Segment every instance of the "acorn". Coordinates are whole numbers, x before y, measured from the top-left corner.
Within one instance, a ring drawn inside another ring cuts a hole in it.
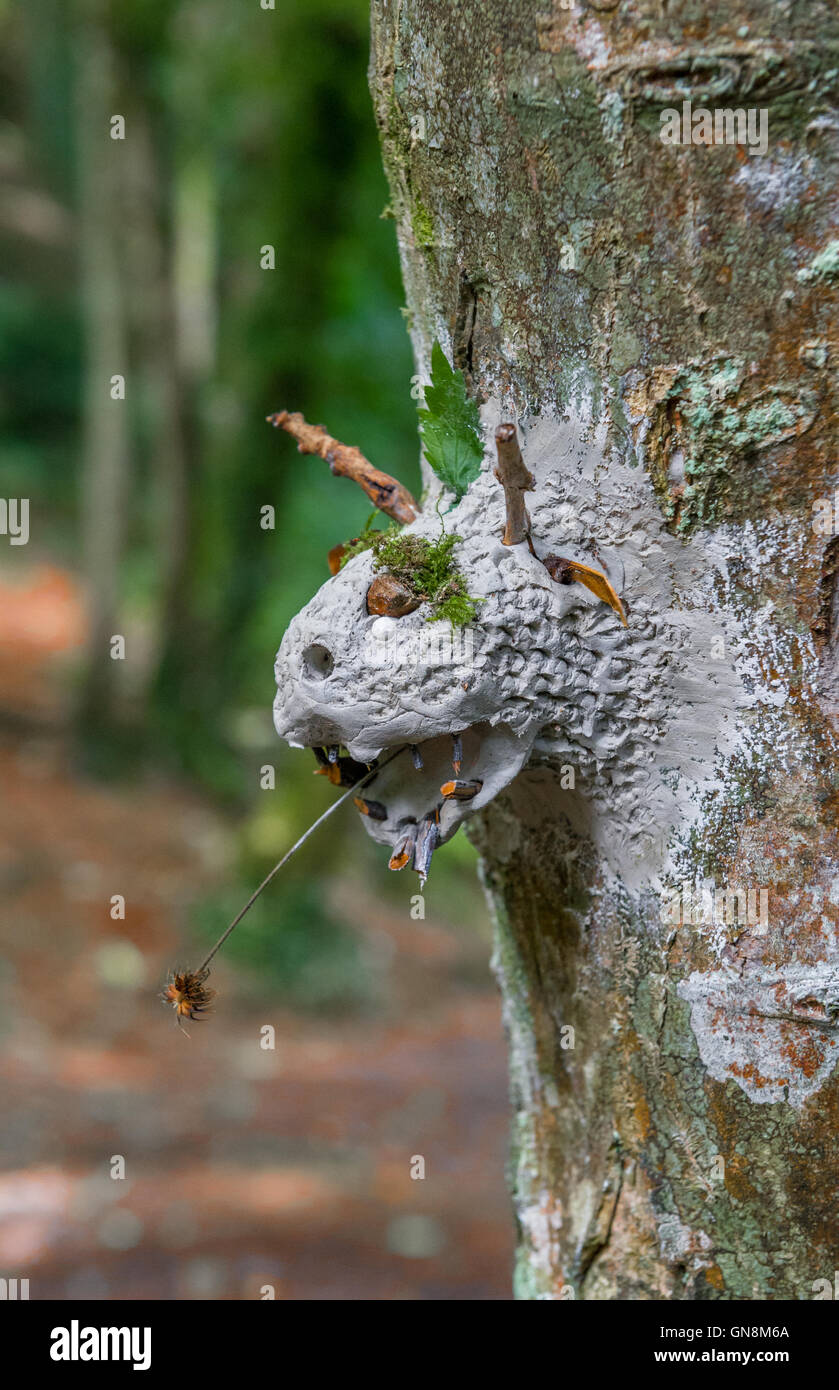
[[[552,579],[563,585],[569,585],[575,582],[574,567],[573,563],[566,558],[551,554],[544,558],[543,563]]]
[[[367,590],[366,605],[369,614],[396,618],[404,616],[419,607],[421,601],[408,586],[391,574],[383,573],[375,577]]]

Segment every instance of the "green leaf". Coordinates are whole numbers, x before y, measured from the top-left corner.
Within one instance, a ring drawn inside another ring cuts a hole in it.
[[[431,384],[425,388],[425,408],[418,411],[422,429],[424,456],[439,479],[458,502],[479,475],[483,458],[483,445],[477,404],[467,396],[463,374],[450,365],[439,343],[435,339],[431,361]]]

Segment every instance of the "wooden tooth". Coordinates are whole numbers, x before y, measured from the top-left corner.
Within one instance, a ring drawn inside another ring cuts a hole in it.
[[[337,757],[336,761],[331,760],[324,748],[314,746],[313,751],[320,766],[316,770],[316,775],[325,775],[333,786],[351,787],[369,773],[370,767],[349,757]]]
[[[425,817],[418,830],[414,855],[414,867],[419,875],[421,888],[425,886],[433,854],[439,843],[438,814],[437,809]]]
[[[388,864],[389,870],[399,871],[410,863],[414,855],[417,833],[416,825],[412,827],[403,834],[396,844]]]
[[[452,779],[442,784],[440,791],[444,799],[469,800],[476,796],[483,786],[483,782],[479,779],[467,780]]]

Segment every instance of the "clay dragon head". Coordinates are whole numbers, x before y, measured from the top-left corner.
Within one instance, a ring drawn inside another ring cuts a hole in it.
[[[651,694],[681,677],[674,655],[686,649],[685,630],[651,622],[648,614],[660,609],[661,572],[640,553],[638,515],[625,504],[635,478],[617,477],[612,510],[603,511],[604,480],[598,476],[599,517],[593,515],[593,482],[605,454],[603,438],[574,422],[534,422],[524,433],[524,464],[512,425],[497,426],[498,466],[489,459],[458,503],[442,515],[433,495],[422,511],[401,485],[372,469],[362,456],[287,413],[269,418],[296,436],[302,451],[320,453],[336,472],[353,476],[384,511],[407,522],[404,533],[438,543],[442,532],[459,537],[453,554],[477,613],[465,627],[438,620],[429,601],[402,604],[396,617],[367,602],[378,564],[370,549],[354,555],[290,623],[276,658],[275,728],[292,746],[313,747],[334,781],[348,784],[388,751],[405,747],[356,801],[373,839],[390,847],[392,868],[413,862],[424,880],[432,849],[503,790],[534,755],[588,771],[590,795],[608,796],[612,768],[649,764],[663,732],[650,716]],[[638,835],[668,815],[660,786],[640,798],[631,834]],[[625,589],[627,563],[635,581],[629,627],[618,594]]]

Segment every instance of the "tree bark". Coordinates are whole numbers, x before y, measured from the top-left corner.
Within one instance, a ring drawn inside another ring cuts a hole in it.
[[[626,557],[628,617],[623,684],[614,694],[624,739],[606,750],[585,733],[538,741],[526,769],[472,824],[497,925],[495,960],[510,1044],[514,1123],[511,1179],[519,1233],[516,1294],[525,1298],[766,1300],[819,1298],[839,1265],[839,1084],[833,1065],[839,1043],[839,784],[836,759],[839,611],[835,593],[837,183],[839,15],[821,0],[586,0],[374,0],[371,83],[392,195],[418,371],[426,375],[435,336],[464,373],[491,426],[508,418],[527,428],[580,421],[601,439],[584,503],[559,449],[551,483],[567,492],[583,539],[612,544]],[[753,142],[666,144],[663,110],[754,111]],[[698,731],[713,691],[719,695],[714,727]],[[767,150],[758,150],[759,112],[767,112]],[[690,769],[678,760],[688,746],[702,749]]]

